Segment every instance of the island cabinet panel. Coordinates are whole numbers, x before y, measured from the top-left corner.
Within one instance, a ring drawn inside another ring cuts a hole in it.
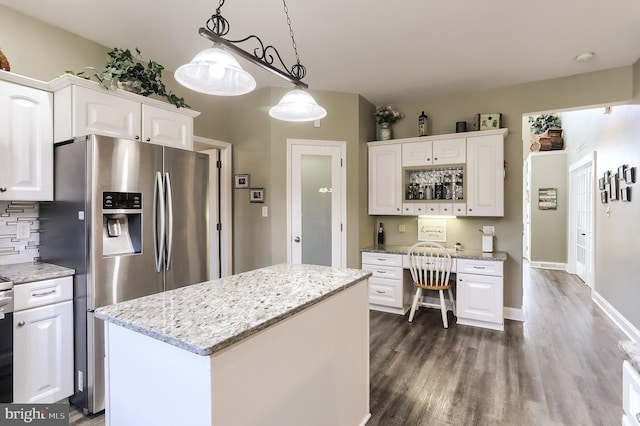
[[[369,171],[368,175],[369,183],[369,189],[368,212],[372,215],[400,215],[402,206],[402,187],[401,144],[391,145],[371,146],[369,149]]]
[[[364,425],[369,418],[369,341],[368,282],[366,278],[284,319],[207,356],[200,355],[131,330],[111,322],[106,322],[106,426],[145,425],[165,426],[186,425],[192,426],[215,425],[343,426]]]

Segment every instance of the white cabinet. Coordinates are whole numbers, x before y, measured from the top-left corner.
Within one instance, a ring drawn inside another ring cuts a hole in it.
[[[54,403],[73,394],[73,308],[72,303],[73,286],[71,277],[61,278],[14,285],[15,302],[14,325],[14,352],[13,356],[14,370],[14,403]]]
[[[468,259],[457,259],[457,280],[456,284],[457,302],[457,323],[500,330],[504,330],[503,319],[503,262],[497,261],[488,261]]]
[[[403,255],[399,254],[380,253],[370,252],[362,252],[362,269],[369,271],[373,274],[369,279],[369,297],[370,309],[404,315],[408,311],[411,301],[411,296],[410,292],[411,280],[408,270],[403,269]]]
[[[369,146],[368,171],[369,188],[368,211],[370,215],[397,215],[401,214],[402,204],[402,179],[401,156],[401,145],[398,144]]]
[[[640,374],[634,368],[629,361],[625,360],[623,364],[623,424],[638,426],[640,425]]]
[[[53,201],[53,117],[52,94],[45,91],[5,81],[0,82],[0,200],[27,201]]]
[[[493,216],[500,217],[504,216],[504,136],[499,134],[480,136],[467,139],[467,168],[466,172],[467,206],[467,216]]]
[[[460,164],[465,162],[466,154],[466,138],[450,138],[441,140],[426,140],[410,142],[402,142],[402,167],[416,167],[432,165],[437,165]]]
[[[54,91],[55,119],[55,133],[54,138],[57,142],[92,133],[109,136],[137,140],[190,150],[193,148],[193,119],[200,113],[184,108],[178,109],[173,105],[120,90],[107,91],[96,83],[66,75],[51,82],[51,86]]]

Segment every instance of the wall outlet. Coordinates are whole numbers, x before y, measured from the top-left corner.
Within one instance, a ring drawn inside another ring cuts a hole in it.
[[[405,233],[406,231],[406,226],[404,224],[400,224],[398,227],[398,232],[401,233]]]
[[[16,235],[18,239],[26,239],[30,238],[31,230],[31,226],[30,222],[17,222],[17,226]]]
[[[495,227],[493,226],[483,226],[483,232],[484,234],[495,235]]]

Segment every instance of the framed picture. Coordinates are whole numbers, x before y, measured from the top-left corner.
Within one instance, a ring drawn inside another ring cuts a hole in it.
[[[248,174],[236,174],[235,177],[235,188],[249,188],[249,183],[250,175]]]
[[[625,183],[630,184],[635,183],[635,167],[630,167],[625,169],[624,179]]]
[[[426,219],[418,219],[418,241],[425,241],[446,242],[446,231],[447,225],[446,220]]]
[[[606,191],[601,191],[600,193],[601,199],[601,203],[606,204],[608,201],[608,192]]]
[[[629,202],[631,197],[631,187],[627,186],[620,188],[620,197],[621,201],[625,202]]]
[[[598,186],[600,190],[605,190],[605,178],[603,177],[598,180]]]
[[[539,210],[557,210],[557,188],[539,188]]]
[[[253,203],[264,203],[264,188],[250,188],[249,193],[250,191],[250,202]]]
[[[613,201],[618,199],[618,175],[617,173],[613,175],[612,175],[609,180],[609,200]]]

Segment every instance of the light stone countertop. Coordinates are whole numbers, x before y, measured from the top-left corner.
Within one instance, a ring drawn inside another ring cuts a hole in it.
[[[16,285],[36,281],[65,277],[75,274],[75,270],[47,263],[37,262],[25,262],[27,263],[22,263],[6,265],[0,265],[0,277],[8,279]]]
[[[640,344],[629,340],[624,341],[620,341],[618,345],[625,357],[640,374]]]
[[[203,356],[207,356],[242,340],[307,308],[353,285],[370,276],[370,272],[354,269],[307,265],[280,264],[211,281],[205,282],[96,309],[96,317]]]
[[[452,258],[498,261],[503,261],[507,260],[507,253],[505,252],[498,251],[490,253],[485,253],[480,250],[467,250],[465,249],[458,251],[452,248],[447,248]],[[361,252],[369,252],[380,253],[399,254],[406,255],[411,246],[389,245],[374,245],[376,246],[371,246],[361,249]]]

